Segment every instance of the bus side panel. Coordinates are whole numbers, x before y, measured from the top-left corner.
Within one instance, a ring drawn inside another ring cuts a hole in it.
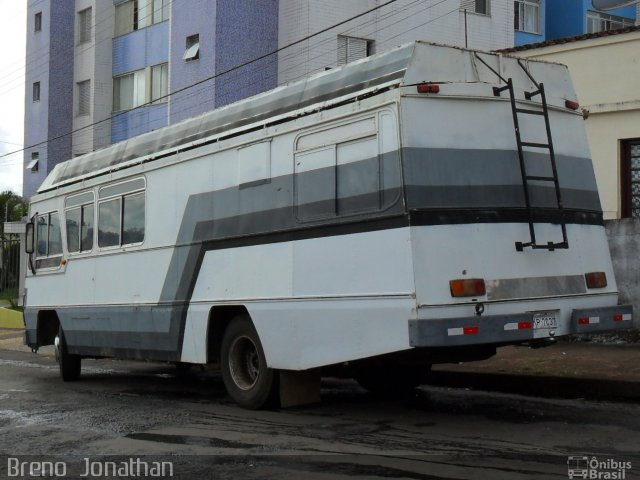
[[[408,227],[378,231],[317,238],[298,241],[210,251],[205,254],[194,290],[186,326],[182,355],[183,361],[203,361],[202,335],[207,318],[201,307],[211,301],[245,305],[259,333],[269,365],[274,368],[303,369],[371,356],[409,348],[406,320],[415,314],[412,262]]]

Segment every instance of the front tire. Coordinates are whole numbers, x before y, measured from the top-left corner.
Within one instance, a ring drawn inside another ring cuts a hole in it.
[[[58,332],[54,340],[55,352],[56,359],[59,365],[60,374],[63,381],[75,381],[79,379],[81,372],[81,356],[74,354],[69,354],[64,334],[61,325]]]
[[[265,355],[257,332],[250,318],[246,313],[234,318],[228,326],[223,336],[221,348],[221,367],[223,380],[228,393],[239,406],[249,409],[258,409],[274,404],[278,390],[277,372],[267,366]]]

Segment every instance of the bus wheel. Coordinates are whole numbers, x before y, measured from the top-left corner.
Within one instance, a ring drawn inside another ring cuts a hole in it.
[[[79,379],[81,371],[81,358],[79,355],[69,354],[61,325],[57,334],[54,340],[55,352],[55,356],[59,366],[61,378],[65,381],[75,381]]]
[[[395,368],[387,367],[360,369],[355,373],[354,377],[357,382],[370,393],[375,396],[388,399],[399,398],[405,398],[411,396],[417,387],[426,381],[430,366],[422,367],[410,367],[404,366]]]
[[[223,380],[228,393],[236,403],[242,407],[250,409],[258,409],[270,405],[275,399],[277,391],[277,376],[273,369],[267,367],[265,356],[256,330],[248,315],[242,314],[234,318],[228,326],[223,336],[221,347],[221,367]]]

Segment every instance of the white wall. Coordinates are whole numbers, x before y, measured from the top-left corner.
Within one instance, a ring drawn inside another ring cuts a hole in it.
[[[460,0],[445,0],[441,2],[426,2],[422,0],[399,0],[393,4],[354,20],[284,51],[279,54],[278,84],[282,84],[337,65],[337,35],[346,35],[374,40],[374,51],[378,53],[414,40],[423,40],[465,47],[465,16],[460,10]],[[381,4],[385,0],[361,0],[357,1],[327,0],[320,2],[313,0],[281,0],[279,8],[279,48]],[[491,0],[490,16],[467,13],[468,47],[486,50],[505,48],[513,46],[513,1]]]

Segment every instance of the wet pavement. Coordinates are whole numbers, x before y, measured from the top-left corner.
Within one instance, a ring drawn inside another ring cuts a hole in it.
[[[293,479],[392,478],[427,479],[565,479],[576,458],[600,462],[597,472],[614,472],[607,468],[631,462],[624,479],[640,478],[640,405],[628,399],[622,402],[545,396],[429,385],[421,387],[413,397],[400,401],[376,400],[350,380],[324,379],[321,404],[289,409],[256,412],[239,409],[228,399],[218,373],[198,370],[187,376],[178,376],[173,365],[84,359],[82,381],[66,384],[61,381],[51,352],[44,348],[37,356],[10,342],[5,330],[0,335],[0,368],[0,478],[8,478],[9,457],[25,461],[59,461],[66,466],[65,478],[80,478],[88,461],[100,468],[139,458],[143,462],[172,462],[173,478]],[[580,364],[578,350],[545,350],[534,351],[529,361],[539,369],[524,376],[544,378],[541,365],[558,366],[560,355]],[[491,372],[509,377],[522,376],[515,357],[511,357],[505,372]],[[450,366],[449,374],[471,375],[470,365]],[[488,367],[476,363],[476,375],[489,374]],[[499,356],[491,360],[500,365],[506,358]],[[624,354],[635,359],[635,349]],[[507,357],[522,353],[503,352]]]

